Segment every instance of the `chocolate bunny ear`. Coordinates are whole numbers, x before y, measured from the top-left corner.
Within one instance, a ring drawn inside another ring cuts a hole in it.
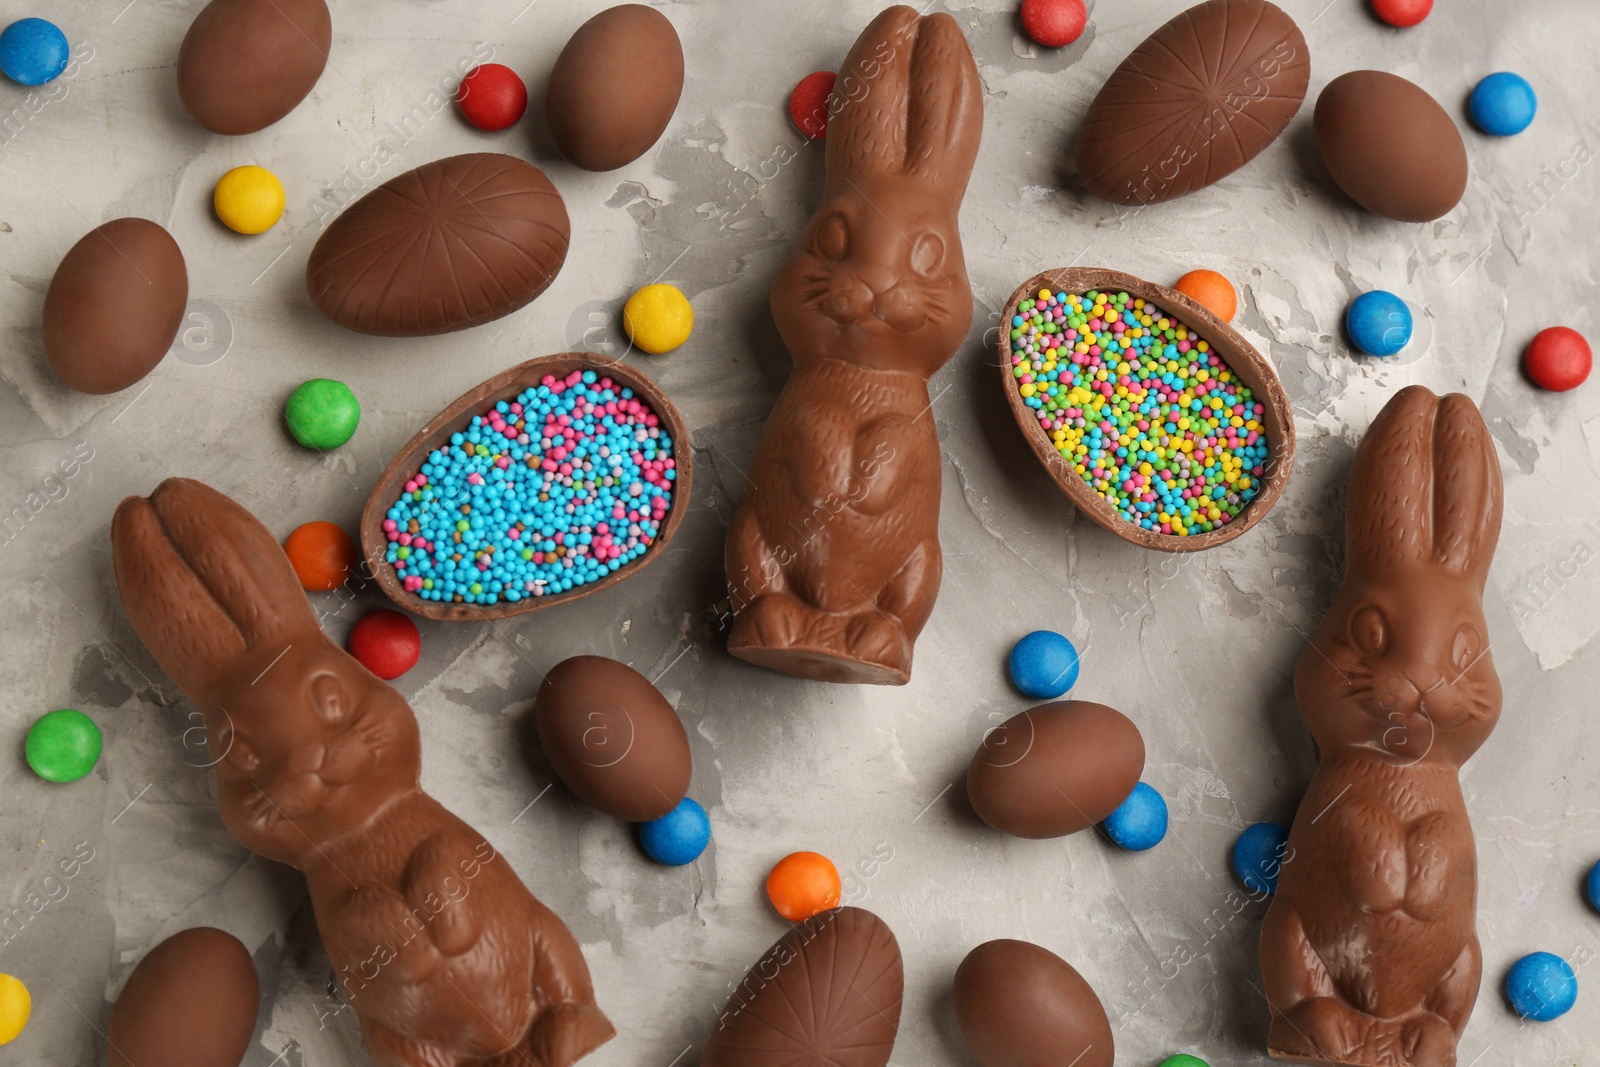
[[[955,183],[958,200],[975,159],[982,125],[981,85],[970,49],[956,21],[944,12],[922,18],[911,6],[886,8],[860,35],[841,68],[834,92],[841,105],[828,124],[827,165],[829,182],[850,181],[876,174],[909,173],[933,182]]]
[[[1501,522],[1501,478],[1492,439],[1472,400],[1459,393],[1441,399],[1422,386],[1403,389],[1381,411],[1358,450],[1346,511],[1349,562],[1371,573],[1432,563],[1450,573],[1473,577],[1481,587],[1486,580]]]
[[[186,691],[210,692],[208,683],[224,680],[246,655],[261,645],[291,642],[301,635],[320,633],[316,619],[283,552],[266,528],[232,499],[196,481],[169,478],[148,498],[128,498],[118,508],[112,526],[115,577],[124,607],[136,631],[158,661]]]

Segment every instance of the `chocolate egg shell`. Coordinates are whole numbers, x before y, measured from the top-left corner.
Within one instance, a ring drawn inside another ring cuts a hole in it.
[[[1016,836],[1035,839],[1057,837],[1083,830],[1104,820],[1129,796],[1141,775],[1146,753],[1138,728],[1120,712],[1101,704],[1083,701],[1064,701],[1033,708],[1009,719],[986,736],[970,764],[967,779],[968,796],[977,814],[993,828]]]
[[[121,218],[101,225],[84,236],[70,249],[57,268],[47,292],[42,317],[42,342],[51,370],[67,385],[84,393],[103,394],[124,390],[146,376],[167,353],[181,326],[188,295],[188,281],[183,254],[170,234],[158,224],[141,218]]]
[[[514,157],[486,152],[444,158],[395,177],[356,202],[335,219],[313,248],[307,264],[307,285],[312,301],[325,316],[349,330],[383,336],[422,336],[456,331],[497,319],[524,307],[549,286],[565,262],[571,229],[563,199],[541,170]]]
[[[1401,221],[1422,222],[1437,219],[1456,207],[1465,192],[1468,178],[1468,161],[1461,134],[1447,112],[1427,92],[1410,81],[1386,72],[1366,70],[1346,73],[1331,81],[1319,96],[1314,113],[1315,138],[1323,160],[1335,182],[1358,204],[1381,216]]]
[[[660,137],[674,114],[683,88],[684,62],[680,39],[670,21],[656,9],[638,4],[625,4],[600,12],[578,29],[561,52],[549,78],[546,99],[547,118],[557,147],[570,162],[589,171],[612,171],[641,157]]]
[[[1069,1063],[1077,1067],[1112,1067],[1114,1058],[1113,1035],[1104,1007],[1086,980],[1067,962],[1042,947],[1023,941],[1005,939],[988,942],[972,950],[958,968],[954,982],[954,1008],[962,1034],[982,1067],[1055,1067]]]
[[[250,953],[238,939],[218,929],[205,927],[183,930],[157,945],[135,966],[112,1010],[107,1031],[107,1067],[237,1067],[247,1051],[256,1020],[260,994],[257,974]]]
[[[738,985],[713,1029],[700,1062],[702,1067],[794,1067],[816,1065],[832,1067],[886,1067],[897,1035],[904,990],[902,958],[895,936],[880,918],[862,909],[848,907],[818,915],[795,926],[764,955]]]
[[[1089,107],[1077,142],[1077,164],[1083,182],[1093,193],[1118,204],[1148,204],[1168,200],[1206,187],[1245,165],[1280,136],[1299,109],[1308,87],[1311,60],[1305,40],[1291,17],[1268,0],[1208,0],[1179,14],[1152,34],[1114,71]]]
[[[177,63],[179,97],[188,113],[203,127],[214,133],[234,135],[256,132],[282,119],[310,93],[326,66],[331,40],[331,18],[325,0],[213,0],[195,18],[180,47]]]
[[[539,740],[556,774],[584,803],[614,817],[633,822],[651,821],[670,813],[687,794],[692,770],[688,739],[679,717],[659,691],[643,676],[624,663],[598,656],[577,656],[561,662],[549,672],[539,690],[533,712]]]

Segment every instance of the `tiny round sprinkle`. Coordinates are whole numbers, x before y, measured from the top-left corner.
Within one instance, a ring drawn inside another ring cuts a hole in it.
[[[39,718],[28,731],[25,742],[25,756],[29,765],[39,777],[51,782],[64,783],[79,780],[91,772],[101,754],[103,742],[101,731],[89,717],[74,709],[57,709]]]

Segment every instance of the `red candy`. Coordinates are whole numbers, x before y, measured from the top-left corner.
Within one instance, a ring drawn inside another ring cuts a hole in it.
[[[398,678],[416,665],[420,657],[421,641],[417,626],[409,616],[395,610],[381,609],[368,614],[356,623],[349,636],[348,651],[365,667],[380,678],[387,680]]]
[[[791,119],[799,130],[811,139],[825,139],[829,112],[829,102],[837,77],[832,71],[819,71],[806,76],[792,92],[789,103]]]
[[[1042,47],[1055,48],[1066,46],[1076,41],[1085,29],[1088,16],[1083,0],[1022,0],[1021,15],[1024,30],[1033,41]]]
[[[476,128],[487,131],[499,131],[507,128],[519,121],[525,112],[528,98],[525,85],[515,72],[501,64],[488,63],[476,67],[463,78],[457,94],[457,102],[463,116]]]
[[[1373,11],[1382,20],[1392,26],[1400,28],[1412,27],[1423,21],[1431,12],[1434,0],[1372,0]]]
[[[1590,346],[1584,337],[1576,331],[1562,326],[1546,328],[1535,336],[1525,352],[1524,369],[1535,384],[1546,390],[1560,392],[1575,388],[1586,380],[1592,368],[1592,354]]]

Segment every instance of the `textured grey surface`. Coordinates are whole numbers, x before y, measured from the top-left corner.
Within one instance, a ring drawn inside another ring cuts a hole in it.
[[[22,505],[31,518],[0,544],[0,695],[8,758],[0,768],[0,905],[18,910],[0,940],[0,966],[33,989],[34,1021],[0,1062],[91,1065],[119,983],[151,944],[187,925],[227,927],[255,952],[267,998],[249,1066],[366,1064],[353,1015],[339,1012],[298,875],[245,854],[221,827],[190,708],[129,631],[112,588],[107,531],[114,503],[177,473],[201,478],[239,498],[281,536],[310,518],[353,524],[368,487],[394,450],[456,394],[515,361],[613,338],[626,293],[660,276],[695,299],[698,331],[685,349],[646,363],[694,427],[695,494],[683,533],[646,574],[591,599],[493,626],[424,624],[424,662],[399,682],[423,722],[426,787],[488,836],[581,939],[618,1037],[590,1060],[595,1066],[692,1064],[732,984],[782,930],[759,888],[770,863],[794,848],[822,850],[848,870],[848,893],[894,927],[906,956],[908,997],[895,1064],[970,1064],[949,1010],[949,979],[966,949],[995,936],[1034,939],[1077,965],[1108,1005],[1124,1065],[1187,1049],[1219,1067],[1262,1062],[1266,1022],[1254,956],[1262,904],[1244,902],[1226,864],[1233,837],[1250,821],[1290,818],[1315,761],[1289,690],[1292,667],[1338,581],[1344,480],[1359,435],[1388,396],[1412,381],[1478,397],[1501,447],[1508,508],[1487,608],[1507,705],[1499,731],[1463,774],[1480,855],[1485,983],[1461,1063],[1593,1063],[1600,1036],[1594,989],[1559,1023],[1519,1026],[1497,992],[1506,966],[1533,948],[1566,953],[1592,988],[1600,918],[1581,902],[1580,877],[1600,853],[1600,729],[1590,711],[1600,679],[1599,383],[1562,397],[1537,393],[1517,369],[1523,343],[1558,320],[1593,335],[1600,81],[1592,0],[1450,0],[1411,32],[1379,26],[1357,0],[1287,0],[1313,51],[1312,95],[1345,69],[1380,66],[1419,81],[1457,117],[1477,76],[1518,69],[1542,96],[1535,127],[1508,142],[1466,132],[1473,177],[1464,203],[1437,224],[1401,225],[1363,214],[1331,188],[1311,146],[1309,102],[1280,142],[1218,187],[1127,216],[1074,190],[1068,161],[1077,119],[1110,69],[1185,0],[1100,0],[1085,40],[1059,54],[1036,55],[1017,34],[1011,0],[946,3],[968,31],[987,88],[985,140],[961,222],[980,313],[967,346],[933,383],[944,454],[944,589],[905,689],[859,689],[798,682],[731,661],[717,627],[722,532],[788,363],[766,311],[766,285],[818,194],[822,155],[787,126],[786,92],[809,70],[835,67],[878,0],[712,0],[662,5],[684,40],[690,82],[669,133],[646,158],[612,175],[581,174],[556,158],[536,120],[497,136],[466,128],[434,87],[492,54],[539,88],[562,43],[601,0],[340,0],[332,63],[311,97],[275,128],[237,140],[206,135],[181,112],[172,71],[178,43],[201,0],[68,0],[43,10],[93,53],[47,96],[0,84],[0,260],[2,512]],[[1073,263],[1112,266],[1163,282],[1202,264],[1242,282],[1240,328],[1275,359],[1294,405],[1302,451],[1287,495],[1257,530],[1200,558],[1148,555],[1079,520],[1031,459],[1005,410],[984,335],[1011,288],[1039,269]],[[337,184],[349,194],[442,155],[487,148],[516,152],[548,168],[573,214],[574,250],[554,287],[518,315],[460,335],[402,342],[349,335],[319,318],[303,294],[303,264]],[[986,727],[1025,707],[1000,669],[1011,639],[1037,626],[1067,632],[1085,654],[1078,695],[1123,708],[1145,731],[1149,780],[1170,800],[1173,830],[1153,853],[1122,856],[1091,834],[1046,843],[990,833],[967,808],[958,779]],[[612,654],[654,677],[689,725],[696,763],[692,794],[711,811],[716,840],[693,867],[666,870],[645,860],[625,826],[577,806],[523,741],[540,671],[577,652]],[[182,343],[142,385],[110,398],[73,395],[47,374],[36,325],[54,264],[91,225],[128,213],[168,224],[189,258],[193,313]],[[93,775],[68,787],[43,784],[21,762],[22,734],[39,712],[79,706],[103,724],[108,747]],[[291,445],[276,413],[293,385],[313,375],[349,380],[366,411],[355,442],[327,458]],[[1414,348],[1383,367],[1350,354],[1338,324],[1347,299],[1369,286],[1400,291],[1422,312]],[[289,214],[266,236],[236,237],[209,214],[210,185],[231,165],[266,164],[288,185]],[[369,589],[350,602],[318,596],[336,638],[380,597]],[[73,478],[50,473],[77,453]]]

